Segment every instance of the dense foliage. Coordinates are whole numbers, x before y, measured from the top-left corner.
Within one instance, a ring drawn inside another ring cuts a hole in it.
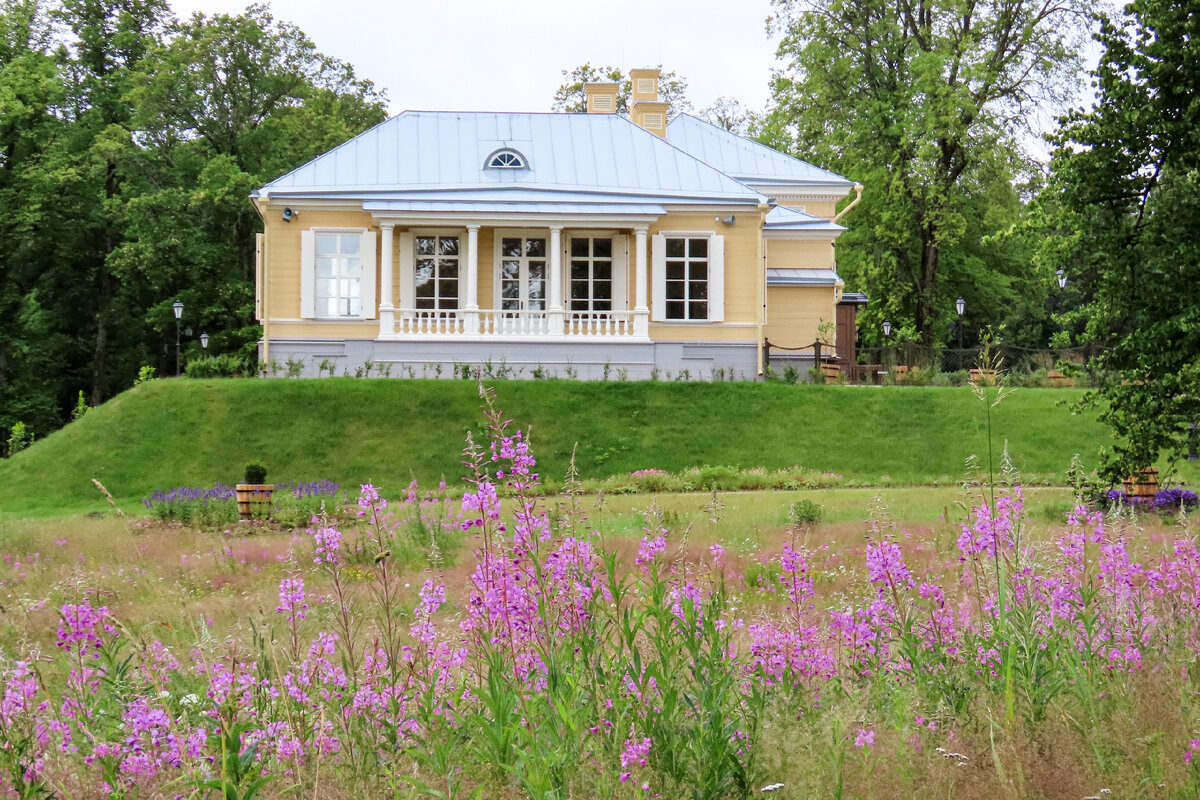
[[[1111,378],[1099,390],[1103,419],[1119,438],[1106,463],[1109,477],[1116,480],[1156,461],[1162,453],[1177,459],[1197,444],[1196,424],[1200,419],[1200,243],[1194,228],[1200,213],[1200,65],[1195,52],[1200,23],[1194,4],[1136,0],[1120,14],[1105,19],[1098,38],[1105,49],[1096,73],[1098,97],[1093,109],[1066,117],[1053,163],[1054,182],[1046,199],[1049,222],[1064,234],[1047,241],[1043,255],[1048,263],[1071,271],[1091,300],[1075,316],[1086,325],[1082,337],[1112,347],[1098,361]]]
[[[1021,144],[1039,107],[1072,100],[1086,34],[1090,1],[1018,3],[939,0],[897,4],[875,0],[776,0],[772,27],[782,34],[778,54],[783,66],[774,79],[772,104],[759,133],[766,142],[866,185],[866,193],[838,247],[838,267],[848,284],[873,298],[863,318],[865,336],[877,341],[880,322],[886,318],[927,345],[945,340],[956,296],[966,298],[971,332],[1009,321],[1014,344],[1044,344],[1045,301],[1051,278],[1031,273],[1026,242],[995,236],[1019,222],[1023,208],[1017,190],[1032,178]]]
[[[242,14],[173,19],[164,0],[18,0],[0,6],[0,442],[17,421],[41,437],[65,421],[81,389],[92,406],[131,386],[145,364],[166,375],[174,370],[175,322],[170,306],[177,299],[184,303],[185,350],[199,355],[198,333],[211,333],[210,352],[252,358],[258,333],[253,306],[254,234],[262,228],[248,199],[249,191],[384,119],[382,99],[369,82],[357,79],[348,65],[320,54],[300,30],[272,18],[264,6],[251,6]]]

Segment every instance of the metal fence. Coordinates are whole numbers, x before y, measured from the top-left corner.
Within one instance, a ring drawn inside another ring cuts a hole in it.
[[[981,347],[961,348],[933,347],[911,342],[855,348],[852,358],[834,345],[818,342],[802,347],[783,347],[765,339],[763,344],[765,365],[777,374],[797,372],[801,379],[815,378],[814,370],[820,370],[826,378],[834,377],[853,383],[880,383],[889,376],[909,374],[916,370],[938,373],[968,373],[972,370],[997,368],[1016,375],[1032,374],[1044,371],[1051,377],[1070,365],[1083,370],[1093,357],[1100,354],[1101,348],[1094,346],[1037,349],[994,343],[986,348]]]

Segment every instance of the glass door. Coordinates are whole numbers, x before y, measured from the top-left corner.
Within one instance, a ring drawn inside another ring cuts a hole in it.
[[[547,241],[545,237],[528,237],[514,236],[501,238],[501,272],[500,277],[501,309],[508,316],[517,316],[512,312],[529,311],[545,311],[547,269]]]

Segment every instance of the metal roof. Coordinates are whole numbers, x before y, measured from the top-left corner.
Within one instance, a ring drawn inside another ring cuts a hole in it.
[[[843,177],[726,130],[688,114],[679,114],[667,124],[668,139],[678,147],[737,180],[752,183],[808,184],[849,189],[853,188],[853,183]]]
[[[609,215],[613,214],[661,216],[666,212],[661,205],[646,203],[607,203],[553,202],[453,201],[397,200],[368,200],[363,203],[363,209],[368,212],[378,213],[397,212],[426,213],[511,213],[515,212],[556,215]]]
[[[846,228],[823,218],[815,216],[790,208],[782,206],[775,206],[766,216],[764,224],[764,231],[827,231],[833,233],[839,233],[846,230]]]
[[[767,268],[767,286],[833,286],[843,281],[833,269],[807,268]]]
[[[766,200],[761,194],[619,115],[609,114],[441,112],[405,111],[259,189],[256,196],[372,199],[384,195],[397,201],[409,193],[439,194],[461,190],[529,190],[596,193],[598,202],[628,202],[628,197],[666,202],[703,202],[758,203]],[[486,157],[502,148],[513,149],[525,157],[527,168],[485,168]]]
[[[859,305],[866,305],[868,302],[868,298],[866,294],[861,292],[844,292],[840,304]]]

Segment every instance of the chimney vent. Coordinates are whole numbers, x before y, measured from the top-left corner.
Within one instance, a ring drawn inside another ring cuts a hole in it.
[[[618,83],[604,82],[585,83],[586,107],[587,113],[617,113],[617,95],[619,87]]]
[[[659,100],[658,87],[661,69],[632,69],[630,73],[632,88],[631,120],[644,129],[661,137],[666,137],[666,124],[668,104]]]

